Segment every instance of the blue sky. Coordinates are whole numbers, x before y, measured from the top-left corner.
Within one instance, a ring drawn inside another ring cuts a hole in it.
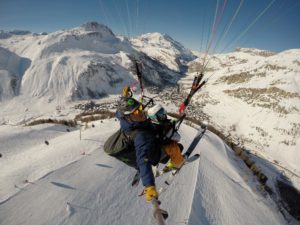
[[[76,27],[88,21],[96,21],[108,25],[115,34],[122,34],[129,37],[149,32],[158,32],[167,34],[190,49],[213,52],[226,52],[238,47],[250,47],[271,50],[276,52],[292,48],[300,48],[300,0],[173,0],[53,0],[49,1],[35,0],[0,0],[0,30],[12,30],[16,29],[27,30],[34,32],[52,32],[58,30]]]

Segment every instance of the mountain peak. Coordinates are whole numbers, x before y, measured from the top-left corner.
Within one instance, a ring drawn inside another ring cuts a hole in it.
[[[80,26],[86,31],[94,31],[98,32],[102,31],[100,32],[106,31],[112,35],[115,36],[113,32],[105,25],[103,24],[101,24],[95,21],[90,21],[92,22],[88,22]]]
[[[175,44],[179,43],[177,42],[168,35],[166,34],[162,34],[158,32],[155,32],[151,33],[147,33],[140,36],[140,39],[149,43],[156,44],[160,44],[166,42],[173,43],[171,44],[177,43]]]
[[[186,48],[180,43],[176,41],[167,34],[163,34],[156,32],[153,33],[147,33],[136,38],[131,40],[132,44],[141,51],[156,59],[166,65],[170,68],[176,71],[183,73],[187,70],[185,64],[190,61],[194,60],[196,57],[190,50]]]

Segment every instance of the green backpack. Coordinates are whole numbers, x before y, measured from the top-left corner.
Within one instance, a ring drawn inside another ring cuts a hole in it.
[[[118,159],[126,164],[131,167],[137,168],[136,159],[136,155],[134,147],[134,143],[133,141],[137,133],[137,130],[135,130],[129,133],[130,134],[125,134],[120,128],[119,130],[109,137],[106,141],[104,145],[104,151],[109,155]]]

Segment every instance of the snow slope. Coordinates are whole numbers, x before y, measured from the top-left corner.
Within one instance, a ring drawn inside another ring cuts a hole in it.
[[[1,132],[5,132],[1,140],[0,150],[3,154],[0,166],[1,173],[0,186],[0,224],[23,224],[48,225],[59,224],[95,224],[108,225],[115,224],[142,225],[153,224],[150,203],[146,203],[143,197],[136,197],[143,187],[133,188],[129,185],[135,171],[103,153],[103,145],[106,138],[114,132],[119,126],[115,119],[94,122],[95,127],[83,130],[81,142],[79,138],[79,133],[77,129],[67,132],[65,126],[41,125],[30,127],[14,127],[0,126]],[[193,225],[226,224],[230,225],[245,224],[287,224],[278,212],[270,199],[263,197],[255,188],[255,182],[245,179],[247,173],[243,164],[236,160],[231,150],[218,138],[213,134],[208,132],[197,146],[195,152],[201,153],[200,160],[186,166],[176,177],[175,182],[159,197],[162,202],[161,207],[169,212],[170,217],[166,224],[186,224]],[[182,137],[182,142],[185,147],[190,143],[196,131],[183,124],[180,130]],[[157,187],[161,186],[164,180],[163,176],[157,179]],[[45,138],[50,144],[44,144]]]
[[[300,60],[300,49],[292,49],[277,54],[257,49],[238,49],[237,51],[225,54],[217,54],[209,57],[207,71],[204,78],[209,78],[208,82],[201,91],[195,95],[194,100],[193,114],[196,118],[200,118],[205,114],[212,124],[226,135],[230,135],[234,141],[264,157],[271,161],[275,160],[285,167],[286,167],[300,175],[300,156],[299,152],[300,140]],[[191,73],[187,77],[180,80],[181,85],[183,90],[189,91],[195,73]],[[191,70],[197,71],[197,69],[202,62],[201,58],[199,58],[190,63]]]

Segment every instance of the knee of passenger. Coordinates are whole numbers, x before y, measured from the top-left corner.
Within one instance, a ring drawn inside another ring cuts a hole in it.
[[[179,147],[178,143],[174,142],[176,141],[172,141],[167,144],[165,145],[164,146],[163,148],[164,150],[167,155],[170,155],[176,152],[180,151],[180,147]]]

